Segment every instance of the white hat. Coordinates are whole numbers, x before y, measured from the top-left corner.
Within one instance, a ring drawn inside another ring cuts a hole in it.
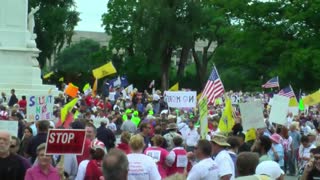
[[[280,177],[284,173],[280,167],[279,164],[274,161],[263,161],[256,167],[255,174],[260,175],[266,175],[273,179],[276,179]]]

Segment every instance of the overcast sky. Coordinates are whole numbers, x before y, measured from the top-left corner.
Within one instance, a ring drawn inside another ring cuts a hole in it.
[[[100,32],[104,32],[103,28],[101,26],[102,22],[101,19],[101,15],[106,12],[107,8],[107,4],[108,0],[75,0],[77,8],[77,10],[80,14],[80,18],[81,20],[75,28],[75,30],[92,31]]]

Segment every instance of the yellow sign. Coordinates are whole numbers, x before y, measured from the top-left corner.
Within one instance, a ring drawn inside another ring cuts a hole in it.
[[[200,123],[201,137],[202,139],[206,139],[206,135],[208,134],[208,122],[207,115],[208,117],[207,101],[207,97],[205,97],[201,99],[199,103],[200,115]]]

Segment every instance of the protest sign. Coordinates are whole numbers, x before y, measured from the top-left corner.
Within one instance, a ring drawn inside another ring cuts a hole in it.
[[[239,104],[240,100],[240,97],[237,95],[232,95],[231,97],[232,105],[236,105]]]
[[[11,120],[7,121],[5,120],[1,120],[0,123],[0,130],[8,131],[11,135],[12,136],[16,136],[17,138],[18,132],[18,121]]]
[[[44,95],[42,96],[29,96],[27,100],[27,117],[28,121],[49,120],[52,120],[53,118],[53,113],[54,97],[51,95]]]
[[[107,126],[109,123],[109,119],[105,117],[95,117],[97,118],[93,118],[93,123],[96,128],[99,128],[101,126],[101,122],[105,122]]]
[[[207,98],[205,97],[201,99],[199,103],[200,115],[200,123],[201,137],[202,139],[206,139],[206,135],[208,134],[208,118],[207,120],[208,113],[207,102]]]
[[[288,110],[288,112],[291,112],[293,116],[295,116],[299,114],[299,107],[289,107]]]
[[[269,117],[269,121],[273,123],[281,124],[282,125],[286,125],[287,123],[287,121],[286,116],[287,118],[288,109],[290,98],[283,96],[278,95],[274,95],[272,104],[271,111]]]
[[[197,102],[196,95],[196,91],[190,91],[186,92],[182,91],[165,91],[165,95],[166,99],[167,102],[169,107],[182,108],[192,108],[196,107],[196,100]]]
[[[83,153],[85,138],[86,132],[85,130],[65,129],[50,129],[48,133],[46,144],[46,154],[52,155],[53,154],[75,154],[80,155]]]
[[[263,106],[261,101],[250,101],[252,102],[240,103],[239,105],[241,113],[243,129],[245,131],[249,130],[251,128],[262,128],[266,126],[264,122],[263,110]]]

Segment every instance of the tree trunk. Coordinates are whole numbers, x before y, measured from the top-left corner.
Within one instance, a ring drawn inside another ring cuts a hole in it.
[[[166,90],[168,89],[169,73],[170,66],[172,54],[173,49],[168,45],[167,46],[162,54],[162,64],[161,69],[162,67],[161,84],[162,90]]]
[[[177,79],[179,80],[183,78],[184,74],[184,70],[187,62],[190,49],[190,47],[188,46],[184,46],[182,49],[180,56],[180,58],[177,74]]]

